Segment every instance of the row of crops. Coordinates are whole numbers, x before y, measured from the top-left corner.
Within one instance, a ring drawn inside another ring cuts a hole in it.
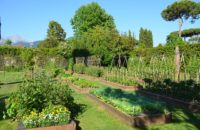
[[[156,80],[170,79],[174,81],[178,81],[178,78],[176,74],[176,66],[174,57],[167,57],[161,56],[163,57],[153,57],[149,60],[145,59],[141,57],[134,57],[129,59],[128,66],[127,68],[118,68],[114,67],[108,68],[104,71],[104,77],[107,78],[114,76],[118,78],[125,79],[144,79],[146,78],[151,79],[155,81]],[[200,83],[200,58],[195,56],[191,57],[186,63],[184,59],[184,57],[182,54],[181,59],[181,65],[180,78],[179,80],[193,80],[197,83]]]
[[[139,57],[133,57],[129,59],[127,67],[122,67],[120,68],[112,66],[113,67],[101,67],[87,66],[79,64],[74,64],[74,72],[82,74],[85,74],[98,77],[101,77],[109,81],[119,83],[128,86],[143,86],[143,88],[150,91],[180,99],[191,102],[198,103],[200,102],[200,92],[199,94],[200,88],[200,57],[194,56],[190,57],[186,59],[184,55],[180,55],[180,73],[177,72],[177,66],[175,62],[175,57],[168,57],[164,56],[151,57],[150,59]],[[88,70],[92,70],[89,74]],[[98,72],[98,74],[95,73]]]
[[[65,74],[62,79],[65,80],[70,81],[70,82],[78,87],[83,88],[93,88],[89,90],[91,94],[96,96],[97,97],[102,101],[106,103],[111,105],[120,111],[127,114],[132,116],[136,116],[144,114],[151,114],[164,113],[168,113],[168,111],[165,103],[164,102],[152,100],[140,95],[139,93],[135,92],[130,92],[119,89],[108,87],[105,85],[97,81],[92,81],[86,78],[83,78],[72,75]]]

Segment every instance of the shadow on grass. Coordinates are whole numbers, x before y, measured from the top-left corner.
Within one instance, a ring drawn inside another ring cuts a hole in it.
[[[158,80],[154,81],[151,79],[146,78],[144,79],[143,79],[145,83],[146,84],[144,89],[155,93],[162,94],[166,96],[169,96],[180,99],[185,101],[190,102],[197,101],[195,102],[200,103],[200,98],[199,94],[200,88],[200,84],[197,84],[194,80],[190,79],[190,80],[181,81],[177,82],[170,79]]]
[[[79,124],[80,124],[80,121],[77,120],[76,117],[86,111],[87,106],[85,104],[75,103],[74,102],[72,109],[70,110],[71,112],[71,119],[73,119],[76,123],[76,130],[82,130],[82,129]]]
[[[195,81],[193,80],[188,80],[177,82],[173,81],[170,79],[166,79],[158,81],[154,81],[151,79],[142,79],[145,81],[146,85],[145,90],[150,91],[154,93],[158,93],[158,94],[172,97],[176,98],[189,102],[193,102],[193,100],[196,100],[199,104],[200,98],[199,94],[200,88],[200,84],[195,83]],[[178,123],[185,122],[189,123],[193,125],[197,128],[200,129],[200,113],[195,113],[183,108],[175,107],[173,106],[168,104],[169,111],[172,112],[172,123]],[[191,126],[186,126],[189,127]]]
[[[85,104],[75,103],[74,102],[72,109],[70,110],[71,112],[71,118],[74,119],[80,114],[82,114],[86,109],[86,105]]]
[[[0,120],[4,120],[3,119],[5,108],[5,101],[6,100],[2,99],[0,101]]]
[[[200,113],[193,113],[183,109],[179,108],[177,108],[170,106],[169,109],[172,113],[173,115],[173,122],[175,123],[186,122],[192,124],[199,129],[200,129]]]

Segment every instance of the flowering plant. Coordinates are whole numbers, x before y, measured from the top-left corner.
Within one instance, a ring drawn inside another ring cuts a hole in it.
[[[70,119],[70,111],[65,107],[61,105],[50,105],[42,110],[42,112],[38,113],[40,112],[32,111],[29,115],[25,115],[22,117],[22,121],[25,127],[28,128],[43,127],[55,125],[63,125],[68,123]]]

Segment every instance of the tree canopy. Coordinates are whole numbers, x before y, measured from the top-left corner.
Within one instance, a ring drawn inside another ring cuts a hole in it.
[[[141,28],[140,30],[139,37],[139,47],[145,48],[143,47],[152,48],[153,46],[153,36],[151,30]]]
[[[167,21],[174,21],[178,19],[179,21],[179,37],[181,37],[181,29],[183,22],[183,20],[188,20],[189,18],[192,24],[196,19],[199,19],[200,15],[199,17],[200,11],[200,3],[195,2],[191,0],[180,0],[182,1],[177,1],[172,4],[168,6],[167,7],[167,8],[163,10],[161,14],[164,20],[165,19]]]
[[[173,33],[169,35],[168,34],[166,41],[167,41],[166,45],[169,46],[174,46],[187,44],[182,40],[183,39],[179,37],[177,33]]]
[[[190,28],[192,29],[188,29],[182,30],[181,38],[182,37],[193,37],[191,36],[199,35],[200,33],[200,28]],[[174,31],[176,32],[171,32],[169,35],[175,34],[178,35],[178,31]]]
[[[57,47],[62,43],[60,42],[65,42],[66,33],[60,24],[55,21],[50,21],[48,27],[47,34],[47,38],[45,40],[41,41],[39,45],[38,46],[38,47],[43,48],[52,48]]]
[[[74,17],[71,19],[71,23],[74,30],[76,36],[79,35],[84,34],[82,33],[86,32],[91,29],[95,28],[96,25],[110,28],[115,28],[115,25],[114,20],[112,16],[106,13],[106,11],[102,8],[101,7],[98,3],[94,2],[91,3],[86,5],[81,6],[75,13]]]
[[[66,36],[66,33],[62,27],[58,22],[54,21],[50,21],[48,27],[49,27],[47,33],[47,38],[52,39],[54,39],[60,42],[60,41],[64,41]]]

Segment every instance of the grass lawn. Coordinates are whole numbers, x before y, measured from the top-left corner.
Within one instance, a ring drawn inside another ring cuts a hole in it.
[[[82,130],[129,130],[134,129],[127,125],[119,122],[121,121],[115,117],[111,114],[110,114],[105,110],[97,105],[94,101],[92,101],[84,95],[82,94],[73,93],[76,102],[85,105],[85,108],[82,114],[81,112],[77,118],[77,120],[80,122],[79,125]],[[173,114],[173,123],[166,124],[162,125],[154,125],[149,127],[141,128],[143,130],[199,130],[200,128],[200,112],[198,115],[196,112],[196,114],[184,111],[184,110],[172,107],[169,107],[169,109]],[[10,120],[3,120],[0,116],[0,130],[16,130],[17,126],[17,122],[13,122]],[[9,95],[10,92],[13,92],[17,90],[17,86],[13,85],[8,85],[10,86],[0,88],[0,95]],[[2,109],[0,109],[0,114],[1,116]]]
[[[0,82],[12,82],[19,81],[23,80],[24,74],[24,72],[10,72],[0,71]]]
[[[78,103],[85,104],[86,106],[86,108],[84,112],[78,116],[77,120],[80,121],[79,127],[80,126],[82,130],[127,130],[134,129],[124,124],[120,123],[120,120],[115,117],[114,117],[105,110],[102,108],[96,105],[97,104],[86,97],[86,96],[82,94],[78,94],[74,93],[73,95]],[[200,128],[200,113],[196,114],[190,113],[178,108],[170,107],[169,106],[169,110],[173,113],[173,123],[164,124],[160,125],[155,125],[147,127],[141,128],[139,129],[144,130],[199,130]]]
[[[95,104],[96,103],[92,101],[84,95],[82,94],[78,94],[74,93],[73,95],[75,99],[78,103],[85,104],[86,106],[86,107],[82,114],[80,114],[77,118],[78,121],[80,121],[79,127],[80,125],[81,130],[130,130],[133,129],[125,124],[121,123],[120,123],[119,119],[116,118],[109,114],[107,111],[100,107]]]
[[[16,122],[9,120],[0,120],[0,130],[16,130],[17,128],[17,122]]]
[[[17,122],[12,121],[10,120],[6,120],[2,119],[3,115],[3,105],[4,107],[3,103],[0,103],[0,130],[16,130],[17,128]],[[20,84],[11,84],[9,85],[1,85],[0,88],[0,98],[3,96],[7,96],[11,93],[16,91],[18,87],[16,87]]]
[[[17,91],[18,85],[21,85],[19,84],[11,84],[7,85],[0,85],[0,98],[3,96],[7,96],[13,92]]]
[[[157,125],[151,126],[145,129],[156,130],[199,130],[200,128],[200,113],[193,113],[187,112],[179,108],[169,107],[169,110],[172,112],[173,116],[173,122],[168,124],[161,125]]]

